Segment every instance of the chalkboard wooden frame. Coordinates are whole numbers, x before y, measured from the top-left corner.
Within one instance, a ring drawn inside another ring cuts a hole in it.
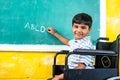
[[[0,44],[0,51],[52,51],[52,52],[56,51],[54,52],[59,51],[64,49],[68,49],[69,51],[69,47],[68,47],[64,45],[40,45],[36,44],[38,45],[30,44],[23,44],[25,45],[21,44]],[[105,38],[106,34],[106,20],[105,22],[106,18],[105,20],[106,16],[106,11],[105,7],[106,9],[106,4],[104,0],[100,0],[100,36],[104,36]]]

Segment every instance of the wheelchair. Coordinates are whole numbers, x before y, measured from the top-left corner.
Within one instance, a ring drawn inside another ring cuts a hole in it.
[[[119,34],[116,39],[115,41],[111,42],[107,42],[105,41],[110,39],[108,38],[99,38],[97,41],[96,45],[96,49],[94,50],[90,50],[76,49],[71,52],[70,52],[66,50],[61,51],[56,54],[57,55],[61,53],[62,54],[66,54],[65,61],[65,65],[60,65],[56,65],[56,55],[54,59],[53,72],[53,78],[56,75],[58,75],[62,73],[64,73],[64,80],[120,80],[119,73],[119,62],[120,46],[120,34]],[[82,55],[88,55],[95,56],[95,63],[94,65],[95,69],[69,69],[68,64],[68,57],[73,54]],[[61,71],[58,70],[61,69],[57,67],[61,67],[62,66],[62,67]]]

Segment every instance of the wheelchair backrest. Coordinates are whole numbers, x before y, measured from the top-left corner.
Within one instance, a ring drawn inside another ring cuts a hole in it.
[[[117,57],[113,56],[96,56],[95,64],[95,68],[117,68],[118,66],[118,55]],[[119,35],[116,40],[112,42],[107,42],[99,40],[101,39],[97,40],[96,49],[99,50],[104,50],[115,51],[117,55],[118,53],[119,55],[119,43],[120,45],[119,40],[120,40],[119,37],[120,35]]]

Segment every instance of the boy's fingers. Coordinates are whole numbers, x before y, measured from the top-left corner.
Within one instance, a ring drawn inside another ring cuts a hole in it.
[[[45,29],[49,32],[50,30],[50,28]]]
[[[48,29],[46,30],[50,31],[52,30]]]

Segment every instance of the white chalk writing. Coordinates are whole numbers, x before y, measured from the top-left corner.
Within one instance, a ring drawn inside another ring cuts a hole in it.
[[[31,24],[28,22],[27,22],[24,27],[25,29],[29,29],[37,32],[41,32],[41,33],[45,32],[46,29],[45,26],[41,25],[43,26],[39,26],[38,24]]]

